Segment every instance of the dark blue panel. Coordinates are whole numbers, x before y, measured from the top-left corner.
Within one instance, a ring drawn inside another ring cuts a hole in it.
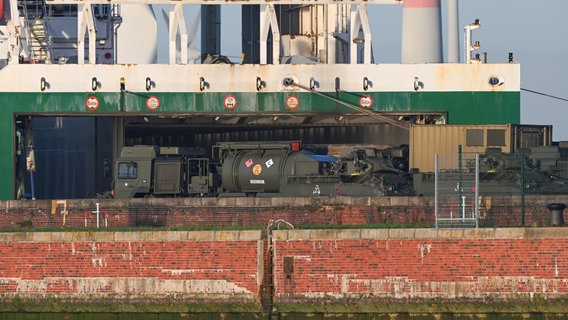
[[[35,155],[36,171],[33,175],[36,199],[57,199],[94,198],[95,192],[95,119],[83,117],[34,117],[32,123]],[[26,191],[31,192],[30,176],[28,176]]]

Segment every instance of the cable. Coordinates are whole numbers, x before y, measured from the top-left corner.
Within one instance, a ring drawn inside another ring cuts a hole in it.
[[[363,109],[351,104],[333,97],[331,97],[321,92],[312,89],[306,86],[296,83],[290,78],[286,78],[284,81],[284,85],[288,85],[293,86],[300,88],[317,95],[328,99],[340,104],[354,110],[367,115],[381,120],[389,123],[397,127],[407,130],[409,130],[408,126],[397,121],[389,118],[386,116],[373,112],[369,110]]]
[[[536,94],[541,95],[555,99],[561,100],[564,101],[568,101],[568,99],[556,96],[555,96],[541,92],[530,90],[525,88],[521,88],[522,91],[525,91]]]

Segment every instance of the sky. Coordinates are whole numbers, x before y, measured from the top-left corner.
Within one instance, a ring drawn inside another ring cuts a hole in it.
[[[481,20],[482,27],[474,31],[474,35],[482,44],[481,52],[488,52],[488,62],[505,62],[508,57],[508,52],[513,52],[515,61],[521,64],[521,88],[567,99],[568,97],[568,74],[568,0],[542,0],[538,1],[520,0],[485,0],[463,1],[459,1],[460,19],[460,26],[477,18]],[[526,124],[553,124],[553,141],[568,141],[568,101],[548,97],[521,90],[521,123]]]
[[[568,0],[458,0],[460,35],[460,61],[463,61],[463,26],[480,18],[481,27],[473,31],[473,41],[480,41],[481,47],[478,52],[486,52],[488,63],[507,63],[509,52],[513,53],[513,59],[521,65],[521,124],[553,125],[553,141],[568,141],[568,101],[532,93],[523,89],[542,93],[568,100],[568,74]],[[402,5],[368,5],[367,9],[372,31],[373,50],[376,63],[400,63],[402,23]],[[239,60],[241,53],[240,7],[236,5],[222,7],[221,28],[221,52],[235,61]],[[195,17],[197,6],[190,6],[185,11],[189,20]],[[157,20],[162,22],[159,26],[161,32],[166,32],[167,28],[160,14],[156,13]],[[167,61],[167,51],[160,50],[157,59],[162,62]],[[199,33],[197,31],[193,47],[199,47]],[[161,43],[160,48],[167,48],[167,43]],[[442,19],[445,20],[445,12],[442,8]],[[442,0],[443,9],[447,0]]]
[[[539,1],[521,0],[459,0],[458,5],[459,13],[460,61],[463,61],[463,27],[479,18],[481,27],[472,32],[473,41],[480,40],[481,47],[477,52],[487,52],[488,63],[502,63],[508,61],[508,54],[512,51],[514,60],[521,64],[521,88],[563,98],[568,99],[568,75],[568,0],[543,0]],[[368,7],[373,33],[375,61],[386,63],[400,63],[401,33],[400,23],[402,15],[402,6],[381,5]],[[553,125],[553,141],[568,141],[568,101],[552,98],[521,90],[521,124]],[[382,26],[381,21],[390,21],[391,27]],[[445,11],[441,16],[445,19]],[[442,0],[443,8],[446,2]]]

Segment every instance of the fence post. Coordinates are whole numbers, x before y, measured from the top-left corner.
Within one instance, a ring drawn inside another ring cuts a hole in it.
[[[439,158],[437,152],[435,155],[435,184],[434,188],[435,192],[435,227],[437,230],[438,226],[438,212],[439,208],[438,203],[438,179],[439,171],[438,160]]]
[[[462,145],[458,145],[458,177],[459,191],[460,199],[463,195],[463,181],[462,162]]]
[[[479,153],[476,153],[475,158],[475,197],[474,208],[474,212],[476,227],[477,229],[479,226],[479,186],[480,166],[479,168],[480,157]]]
[[[525,158],[524,154],[524,150],[521,150],[521,175],[520,179],[521,179],[520,183],[521,191],[521,203],[522,223],[523,228],[525,225],[525,189],[524,174]]]

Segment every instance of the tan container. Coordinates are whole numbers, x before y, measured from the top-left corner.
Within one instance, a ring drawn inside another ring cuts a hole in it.
[[[436,154],[443,155],[457,155],[460,144],[463,153],[485,153],[486,148],[498,148],[505,153],[509,153],[521,148],[552,145],[552,126],[546,125],[523,125],[501,124],[494,124],[490,125],[411,125],[409,143],[409,166],[423,172],[435,172],[434,158]]]

